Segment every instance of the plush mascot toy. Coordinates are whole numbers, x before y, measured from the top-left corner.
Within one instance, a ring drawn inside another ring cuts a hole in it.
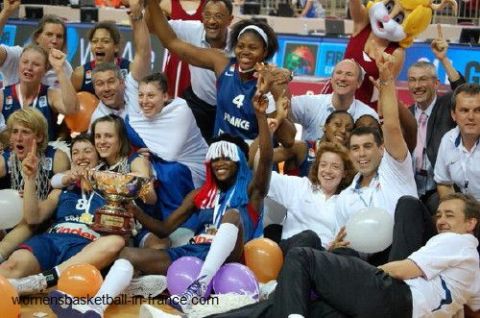
[[[344,58],[354,58],[364,70],[364,81],[356,93],[356,98],[376,109],[378,97],[378,92],[368,78],[378,79],[378,70],[375,63],[375,56],[383,51],[394,56],[393,74],[397,77],[402,68],[406,50],[413,42],[414,38],[424,31],[431,22],[433,11],[440,10],[449,4],[456,14],[457,4],[454,0],[444,0],[439,4],[433,4],[431,0],[379,0],[368,2],[365,7],[360,0],[350,0],[349,7],[354,24],[354,32],[347,46]]]

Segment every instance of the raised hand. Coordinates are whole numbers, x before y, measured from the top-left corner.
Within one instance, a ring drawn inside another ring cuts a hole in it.
[[[380,84],[382,84],[388,81],[390,81],[394,79],[393,71],[394,61],[394,57],[391,55],[385,52],[378,50],[375,59],[376,65],[379,71],[379,80]]]
[[[431,46],[432,51],[437,59],[441,61],[446,57],[446,55],[448,48],[449,44],[448,43],[444,38],[442,30],[441,24],[437,24],[437,37],[432,41]]]
[[[22,162],[22,169],[24,177],[25,178],[31,179],[35,179],[37,173],[38,167],[39,159],[37,155],[37,144],[36,140],[32,140],[31,150],[29,152]]]
[[[262,93],[258,90],[257,90],[252,100],[254,108],[256,113],[261,114],[266,114],[266,111],[269,103],[268,98],[267,96]]]
[[[63,69],[63,66],[65,62],[66,57],[65,53],[59,50],[52,48],[51,47],[49,54],[49,62],[53,69],[56,71]]]
[[[261,94],[265,94],[270,91],[271,83],[271,75],[270,77],[271,72],[269,72],[269,68],[263,63],[258,63],[255,65],[255,69],[257,77],[257,92]]]
[[[19,0],[3,0],[3,10],[9,14],[9,15],[15,11],[20,7],[21,1]]]

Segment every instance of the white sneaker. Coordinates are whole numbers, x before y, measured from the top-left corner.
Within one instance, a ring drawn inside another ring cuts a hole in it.
[[[182,318],[186,316],[170,314],[160,309],[153,306],[146,304],[144,304],[140,306],[139,318]]]
[[[140,296],[147,298],[153,298],[161,294],[167,287],[167,280],[166,276],[160,275],[147,275],[145,276],[141,276],[137,278],[132,279],[130,285],[125,289],[123,293],[127,295],[127,297]]]
[[[33,275],[17,279],[8,279],[9,281],[17,291],[19,295],[26,295],[39,293],[47,289],[47,284],[46,280],[44,276],[40,274],[36,275]]]

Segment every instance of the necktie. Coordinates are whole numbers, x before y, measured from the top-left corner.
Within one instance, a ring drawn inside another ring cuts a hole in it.
[[[423,112],[422,112],[419,117],[418,121],[417,138],[417,144],[414,152],[416,160],[416,170],[419,171],[423,169],[424,167],[424,149],[426,145],[426,141],[427,125],[428,116]]]

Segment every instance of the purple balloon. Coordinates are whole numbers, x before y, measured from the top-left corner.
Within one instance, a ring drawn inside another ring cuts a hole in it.
[[[167,274],[167,286],[168,290],[171,295],[178,295],[184,292],[187,288],[198,276],[203,265],[203,261],[196,257],[186,256],[178,259],[171,264],[168,269]],[[207,292],[206,297],[210,294],[210,290],[211,286],[208,287]]]
[[[222,266],[213,279],[213,288],[217,294],[223,294],[232,293],[253,295],[254,299],[258,299],[259,291],[259,286],[254,274],[249,268],[244,265],[237,263],[229,263]]]

